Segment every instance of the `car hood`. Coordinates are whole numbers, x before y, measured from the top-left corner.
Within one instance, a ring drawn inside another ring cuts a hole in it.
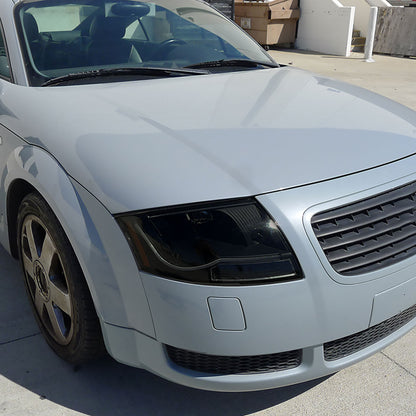
[[[116,213],[163,206],[253,195],[299,186],[355,173],[389,163],[416,153],[416,112],[363,89],[288,67],[283,68],[175,78],[78,86],[39,88],[16,87],[8,102],[10,127],[27,141],[49,151],[71,176],[100,200],[111,212]]]

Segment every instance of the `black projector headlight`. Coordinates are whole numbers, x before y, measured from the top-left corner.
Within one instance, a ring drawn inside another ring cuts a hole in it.
[[[289,280],[302,278],[302,272],[297,259],[287,240],[274,221],[254,198],[236,201],[184,206],[166,209],[151,210],[134,214],[119,216],[117,220],[127,238],[140,269],[155,275],[185,281],[198,283],[231,285],[236,284],[268,283],[275,280]]]

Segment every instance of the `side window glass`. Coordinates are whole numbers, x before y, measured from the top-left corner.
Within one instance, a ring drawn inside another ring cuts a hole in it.
[[[2,30],[0,30],[0,77],[5,78],[9,80],[11,79],[11,72],[8,58],[7,53],[7,49],[4,40],[4,36]]]

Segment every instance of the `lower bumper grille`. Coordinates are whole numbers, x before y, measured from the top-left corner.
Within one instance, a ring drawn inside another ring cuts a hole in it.
[[[239,374],[249,374],[273,372],[282,371],[298,367],[302,361],[302,350],[297,350],[273,354],[250,356],[222,356],[203,354],[189,351],[166,345],[166,350],[171,361],[181,367],[198,372],[224,375]]]
[[[167,345],[165,345],[166,351],[169,358],[172,362],[181,367],[190,370],[203,373],[223,375],[242,374],[250,374],[276,372],[292,369],[301,365],[302,361],[302,349],[272,354],[249,356],[223,356],[204,354],[186,350]],[[324,359],[327,361],[334,361],[349,356],[378,342],[396,331],[408,323],[416,317],[416,305],[413,306],[381,323],[361,332],[342,338],[324,344]]]
[[[331,361],[343,358],[367,347],[377,342],[391,334],[409,322],[416,317],[416,305],[413,306],[381,323],[361,332],[333,341],[324,344],[324,357],[326,361]]]

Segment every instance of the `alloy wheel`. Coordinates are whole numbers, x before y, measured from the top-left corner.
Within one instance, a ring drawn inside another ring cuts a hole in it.
[[[73,333],[73,311],[68,283],[59,253],[53,240],[47,229],[40,219],[33,215],[29,215],[23,220],[21,236],[22,260],[27,287],[36,311],[41,322],[51,337],[60,345],[67,345],[71,340]]]

